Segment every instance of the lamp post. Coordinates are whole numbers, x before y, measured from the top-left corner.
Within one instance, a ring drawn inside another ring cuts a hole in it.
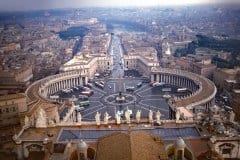
[[[137,112],[135,111],[136,109],[135,110],[136,105],[136,101],[134,101],[134,114]]]

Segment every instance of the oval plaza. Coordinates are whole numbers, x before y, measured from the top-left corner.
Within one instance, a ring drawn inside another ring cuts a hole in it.
[[[168,101],[170,107],[169,114],[169,119],[176,119],[175,115],[177,110],[181,112],[181,113],[185,113],[185,119],[190,119],[194,117],[194,112],[196,108],[200,106],[207,111],[214,103],[214,98],[216,93],[216,89],[213,83],[209,80],[203,77],[193,73],[185,71],[179,70],[175,70],[163,68],[159,68],[153,67],[149,77],[151,80],[151,82],[162,82],[183,88],[187,88],[191,93],[185,96],[173,97]],[[80,85],[84,85],[88,83],[89,78],[85,72],[81,71],[73,71],[67,72],[52,76],[47,77],[38,81],[31,85],[27,91],[27,95],[29,95],[30,100],[32,95],[36,95],[35,99],[40,99],[52,103],[53,101],[49,96],[61,90],[71,88]],[[35,91],[37,93],[31,93]]]

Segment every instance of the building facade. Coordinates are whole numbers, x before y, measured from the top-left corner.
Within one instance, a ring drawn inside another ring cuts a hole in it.
[[[124,68],[127,69],[132,69],[137,70],[144,76],[145,76],[149,77],[151,72],[152,67],[157,67],[159,66],[159,62],[156,61],[156,60],[149,58],[144,57],[140,55],[125,55],[124,58]]]
[[[213,75],[214,70],[217,68],[216,65],[210,63],[206,64],[202,63],[192,63],[192,70],[193,72],[203,76],[211,79]]]
[[[213,74],[213,81],[216,85],[218,87],[221,89],[224,88],[224,84],[225,80],[235,80],[237,76],[237,73],[240,72],[240,68],[233,69],[229,69],[223,68],[225,69],[216,69]]]
[[[0,126],[2,126],[15,125],[20,123],[20,114],[27,111],[27,109],[26,96],[23,94],[13,94],[9,95],[5,95],[0,97]]]
[[[240,97],[239,99],[240,95],[240,89],[237,90],[236,88],[234,91],[233,89],[232,98],[232,107],[233,111],[235,114],[235,120],[239,122],[240,120]]]
[[[89,79],[93,79],[95,74],[96,73],[100,73],[106,71],[108,71],[112,69],[112,59],[110,56],[88,55],[78,55],[80,56],[76,56],[71,60],[66,63],[60,67],[60,72],[67,72],[72,71],[81,70],[86,74]]]

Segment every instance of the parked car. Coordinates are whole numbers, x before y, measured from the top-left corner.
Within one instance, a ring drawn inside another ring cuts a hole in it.
[[[127,88],[126,86],[126,91],[132,92],[136,89],[135,88],[134,86],[128,86]]]
[[[142,85],[143,84],[142,81],[138,83],[137,82],[137,86],[139,89]]]

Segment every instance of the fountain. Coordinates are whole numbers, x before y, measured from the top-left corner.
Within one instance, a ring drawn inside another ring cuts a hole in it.
[[[123,96],[121,90],[117,96],[116,95],[115,101],[118,103],[124,103],[125,101],[125,96]]]

